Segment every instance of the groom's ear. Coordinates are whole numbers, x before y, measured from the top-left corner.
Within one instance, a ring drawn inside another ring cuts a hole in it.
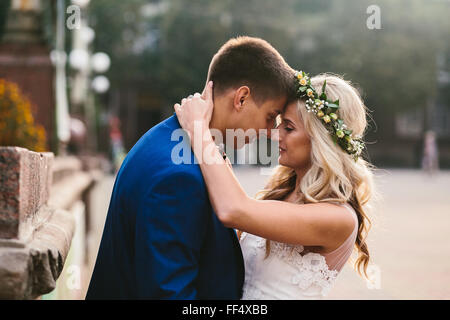
[[[250,98],[250,88],[247,86],[241,86],[236,90],[234,95],[233,106],[236,111],[241,111],[249,100]]]

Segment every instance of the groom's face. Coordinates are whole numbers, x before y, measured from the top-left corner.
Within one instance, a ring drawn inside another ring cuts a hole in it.
[[[248,143],[259,137],[261,128],[267,130],[267,135],[269,139],[271,135],[271,130],[275,128],[276,117],[284,111],[287,99],[286,97],[282,97],[278,98],[270,98],[265,101],[258,103],[251,99],[239,115],[238,124],[237,128],[242,129],[245,131],[250,130],[247,132],[254,131],[248,129],[255,129],[255,135],[246,135],[245,139],[245,143]],[[237,148],[243,147],[238,144]]]

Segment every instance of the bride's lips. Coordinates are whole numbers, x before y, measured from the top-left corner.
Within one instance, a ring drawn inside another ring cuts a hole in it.
[[[281,152],[285,152],[287,150],[281,147],[279,147],[280,154]]]

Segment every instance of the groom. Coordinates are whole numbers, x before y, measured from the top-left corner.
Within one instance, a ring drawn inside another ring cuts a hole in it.
[[[235,230],[224,227],[213,212],[199,166],[193,162],[193,152],[190,163],[175,164],[172,158],[172,150],[180,142],[171,140],[172,132],[181,128],[177,119],[174,115],[149,130],[131,149],[118,172],[113,191],[97,258],[86,299],[241,299],[244,276],[243,258]],[[275,118],[294,97],[293,72],[276,50],[264,40],[250,37],[238,37],[230,40],[221,47],[210,63],[207,81],[212,80],[214,84],[214,113],[209,127],[222,131],[224,138],[226,129],[273,129]],[[181,142],[189,144],[188,138]],[[189,145],[182,150],[191,150]]]

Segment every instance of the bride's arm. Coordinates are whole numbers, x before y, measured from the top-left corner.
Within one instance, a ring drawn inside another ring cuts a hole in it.
[[[325,203],[307,204],[295,204],[282,201],[268,200],[258,200],[248,197],[231,169],[214,146],[214,142],[209,127],[212,111],[212,87],[208,85],[205,94],[205,99],[198,96],[191,99],[183,100],[182,106],[175,105],[175,110],[181,125],[187,130],[192,140],[197,139],[197,143],[192,143],[193,150],[200,163],[200,167],[207,187],[211,203],[218,217],[225,226],[238,229],[268,239],[286,243],[299,244],[307,246],[332,246],[337,243],[341,243],[352,231],[354,226],[354,221],[345,208],[332,204]],[[198,121],[196,131],[194,131],[194,121]],[[200,125],[203,129],[198,131]],[[197,136],[201,133],[201,139]]]

